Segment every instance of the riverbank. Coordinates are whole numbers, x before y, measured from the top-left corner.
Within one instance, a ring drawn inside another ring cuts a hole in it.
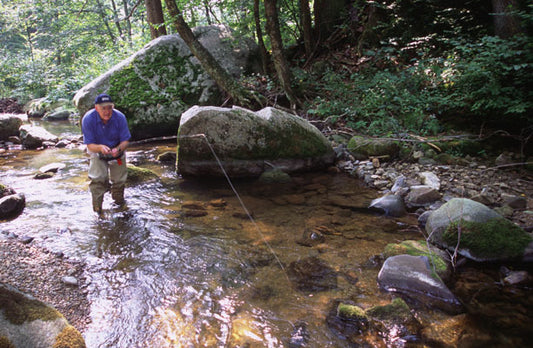
[[[87,298],[83,263],[73,261],[52,253],[45,249],[36,245],[24,244],[18,239],[4,239],[0,239],[0,258],[3,264],[0,268],[0,282],[14,286],[19,290],[55,307],[59,312],[63,314],[70,324],[83,333],[90,322],[90,304]],[[78,280],[79,286],[64,284],[62,278],[67,276],[73,277]]]

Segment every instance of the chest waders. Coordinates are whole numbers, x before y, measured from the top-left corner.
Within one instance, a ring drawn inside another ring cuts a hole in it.
[[[127,175],[126,157],[124,153],[120,157],[113,159],[101,158],[96,154],[91,154],[90,163],[88,175],[91,181],[89,185],[92,197],[93,210],[98,213],[101,213],[104,196],[105,192],[110,188],[112,198],[117,205],[124,205],[124,192]]]

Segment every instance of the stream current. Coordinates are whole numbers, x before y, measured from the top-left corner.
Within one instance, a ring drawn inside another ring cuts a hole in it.
[[[347,347],[353,345],[327,327],[326,318],[336,299],[350,299],[363,308],[390,303],[392,295],[378,289],[377,280],[380,264],[375,259],[387,244],[409,239],[422,239],[420,233],[405,227],[417,221],[401,221],[359,211],[378,194],[364,187],[358,180],[343,174],[315,173],[294,176],[291,184],[262,184],[256,181],[232,182],[251,216],[248,216],[226,180],[184,180],[176,174],[174,165],[160,163],[156,159],[161,152],[175,151],[176,142],[133,145],[128,151],[128,162],[155,171],[160,178],[126,187],[127,208],[115,209],[108,194],[104,203],[104,218],[98,218],[92,211],[87,175],[88,157],[80,146],[33,151],[14,148],[0,157],[0,182],[26,195],[26,208],[17,219],[1,224],[2,232],[34,237],[34,242],[51,250],[85,262],[92,321],[84,335],[88,347],[287,347],[298,328],[305,327],[305,347]],[[289,280],[286,269],[291,263],[312,256],[323,260],[339,274],[336,288],[323,291],[299,291]],[[78,137],[80,131],[74,123],[41,123],[43,127],[61,137]],[[407,346],[400,337],[362,337],[359,343],[372,342],[373,346]],[[33,177],[40,167],[53,162],[64,163],[65,167],[49,179],[37,180]],[[419,320],[433,323],[448,318],[444,314],[425,309]],[[325,240],[311,246],[301,243],[302,238],[315,230],[320,231]]]

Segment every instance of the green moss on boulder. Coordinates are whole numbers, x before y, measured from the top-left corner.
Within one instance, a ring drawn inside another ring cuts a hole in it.
[[[480,259],[492,259],[497,256],[500,259],[509,259],[522,257],[526,248],[533,238],[522,229],[504,218],[495,218],[483,223],[467,221],[463,219],[454,222],[449,225],[443,233],[442,240],[449,245],[456,245],[460,237],[459,245],[460,249],[466,250],[474,257]]]
[[[143,168],[130,164],[127,165],[128,173],[128,177],[127,179],[128,183],[138,183],[158,178],[158,175],[156,173],[149,169]]]
[[[435,248],[429,249],[425,240],[416,241],[414,240],[407,240],[400,243],[386,245],[383,254],[385,258],[387,258],[392,256],[405,254],[413,256],[426,256],[431,264],[435,267],[435,270],[440,278],[447,279],[451,273],[450,264],[444,257],[444,253]]]
[[[344,319],[354,320],[361,321],[365,321],[369,320],[364,310],[360,307],[355,305],[343,303],[342,302],[338,304],[337,309],[337,316]]]
[[[43,321],[50,321],[63,317],[60,313],[54,309],[35,299],[29,298],[21,293],[10,291],[4,287],[0,287],[0,309],[2,309],[6,319],[13,324],[20,325],[27,321],[30,322],[39,319]]]
[[[366,314],[371,317],[378,320],[388,320],[402,323],[408,321],[412,319],[412,315],[409,307],[403,299],[399,298],[395,298],[391,303],[386,305],[373,307],[367,310]]]
[[[381,139],[371,138],[360,136],[353,136],[349,141],[347,146],[348,150],[361,159],[366,158],[373,156],[388,156],[392,159],[398,157],[400,151],[400,147],[397,141],[389,139]]]

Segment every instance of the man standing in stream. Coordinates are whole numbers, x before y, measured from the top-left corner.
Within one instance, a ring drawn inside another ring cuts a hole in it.
[[[87,150],[90,155],[90,164],[88,174],[91,181],[89,185],[92,197],[93,210],[101,215],[104,195],[110,183],[112,197],[116,204],[120,206],[124,205],[124,190],[127,177],[127,171],[125,151],[128,146],[131,136],[125,115],[118,110],[114,109],[114,104],[109,94],[99,94],[95,99],[95,107],[87,112],[82,119],[82,131]]]

